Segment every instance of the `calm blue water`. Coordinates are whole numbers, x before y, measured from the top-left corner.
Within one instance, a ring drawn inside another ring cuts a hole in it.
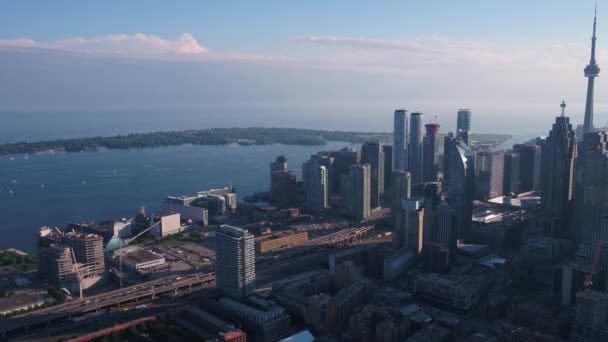
[[[140,205],[144,205],[150,210],[161,209],[165,196],[189,194],[206,189],[234,185],[239,196],[265,190],[269,187],[269,164],[278,154],[287,156],[289,168],[301,173],[301,164],[312,154],[324,149],[339,149],[345,147],[361,147],[341,142],[329,142],[328,146],[290,146],[277,144],[265,146],[241,146],[236,144],[221,146],[193,146],[189,145],[129,150],[110,150],[102,149],[96,152],[78,153],[61,153],[47,155],[20,155],[9,157],[0,157],[0,212],[0,249],[13,247],[35,252],[36,241],[34,235],[42,225],[56,225],[60,227],[71,221],[113,219],[132,216]]]

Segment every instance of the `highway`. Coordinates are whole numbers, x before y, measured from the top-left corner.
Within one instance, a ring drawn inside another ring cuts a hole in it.
[[[88,297],[86,299],[73,301],[64,303],[50,307],[37,310],[10,318],[0,320],[0,332],[3,336],[8,331],[19,329],[25,329],[29,326],[44,323],[99,310],[113,306],[119,306],[123,303],[134,301],[138,301],[147,298],[153,298],[158,295],[172,292],[176,292],[181,289],[195,289],[215,287],[215,273],[209,273],[205,274],[197,273],[198,274],[180,275],[174,275],[124,288]]]

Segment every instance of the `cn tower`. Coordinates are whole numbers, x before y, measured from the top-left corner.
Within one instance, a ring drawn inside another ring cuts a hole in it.
[[[589,64],[585,67],[584,71],[584,75],[588,78],[588,84],[587,91],[585,112],[584,121],[584,134],[588,133],[593,131],[593,107],[594,85],[594,78],[598,76],[600,71],[599,67],[596,63],[595,55],[596,39],[596,24],[597,8],[597,4],[596,4],[594,17],[592,41],[591,56]]]

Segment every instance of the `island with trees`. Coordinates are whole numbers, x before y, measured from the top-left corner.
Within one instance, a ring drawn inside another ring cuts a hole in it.
[[[188,144],[199,145],[222,145],[236,143],[243,145],[266,145],[275,143],[293,145],[324,145],[329,141],[341,141],[353,143],[359,143],[378,140],[388,143],[392,141],[392,133],[352,132],[318,130],[289,128],[269,128],[254,127],[250,128],[215,128],[211,129],[142,133],[104,137],[93,137],[62,139],[34,142],[23,142],[0,144],[0,155],[46,153],[57,151],[77,152],[88,151],[94,151],[101,147],[111,149],[123,149],[153,147]],[[470,139],[477,140],[488,140],[493,139],[504,140],[512,137],[507,134],[473,134]]]

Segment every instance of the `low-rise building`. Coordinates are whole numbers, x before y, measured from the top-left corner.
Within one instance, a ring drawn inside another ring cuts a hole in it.
[[[163,238],[181,232],[181,217],[179,213],[170,214],[162,215],[154,220],[155,221],[148,232],[149,235],[159,238]]]
[[[470,232],[467,236],[467,240],[479,244],[487,244],[494,250],[499,252],[509,248],[519,248],[524,234],[524,227],[527,227],[528,210],[516,207],[489,202],[476,202],[474,207]]]
[[[196,326],[197,330],[201,328],[209,332],[217,337],[217,341],[226,342],[247,342],[247,334],[237,328],[233,325],[229,324],[220,318],[202,309],[201,307],[192,305],[188,307],[181,313],[181,317],[192,323]]]
[[[291,246],[300,244],[308,241],[308,234],[307,230],[306,231],[294,233],[290,232],[285,232],[268,235],[263,236],[256,238],[255,243],[256,253],[263,253]]]
[[[222,311],[233,320],[242,324],[246,331],[253,332],[255,341],[268,342],[276,341],[286,336],[289,332],[291,321],[290,317],[282,307],[271,301],[269,301],[257,296],[249,296],[246,302],[238,301],[228,297],[219,298],[219,305]]]
[[[127,254],[122,257],[122,263],[127,267],[133,271],[137,271],[154,267],[159,266],[165,264],[165,257],[150,251],[144,250],[139,250]]]
[[[466,312],[471,309],[478,298],[487,288],[492,279],[492,272],[486,268],[478,267],[473,267],[468,272],[455,276],[430,273],[417,275],[415,279],[413,289],[416,296],[440,308],[446,308],[462,312]]]
[[[236,213],[237,207],[237,198],[233,188],[224,188],[222,189],[214,189],[198,192],[194,195],[188,196],[169,196],[165,199],[169,207],[169,211],[175,213],[180,213],[182,219],[189,220],[200,223],[206,226],[210,216],[219,216]]]

